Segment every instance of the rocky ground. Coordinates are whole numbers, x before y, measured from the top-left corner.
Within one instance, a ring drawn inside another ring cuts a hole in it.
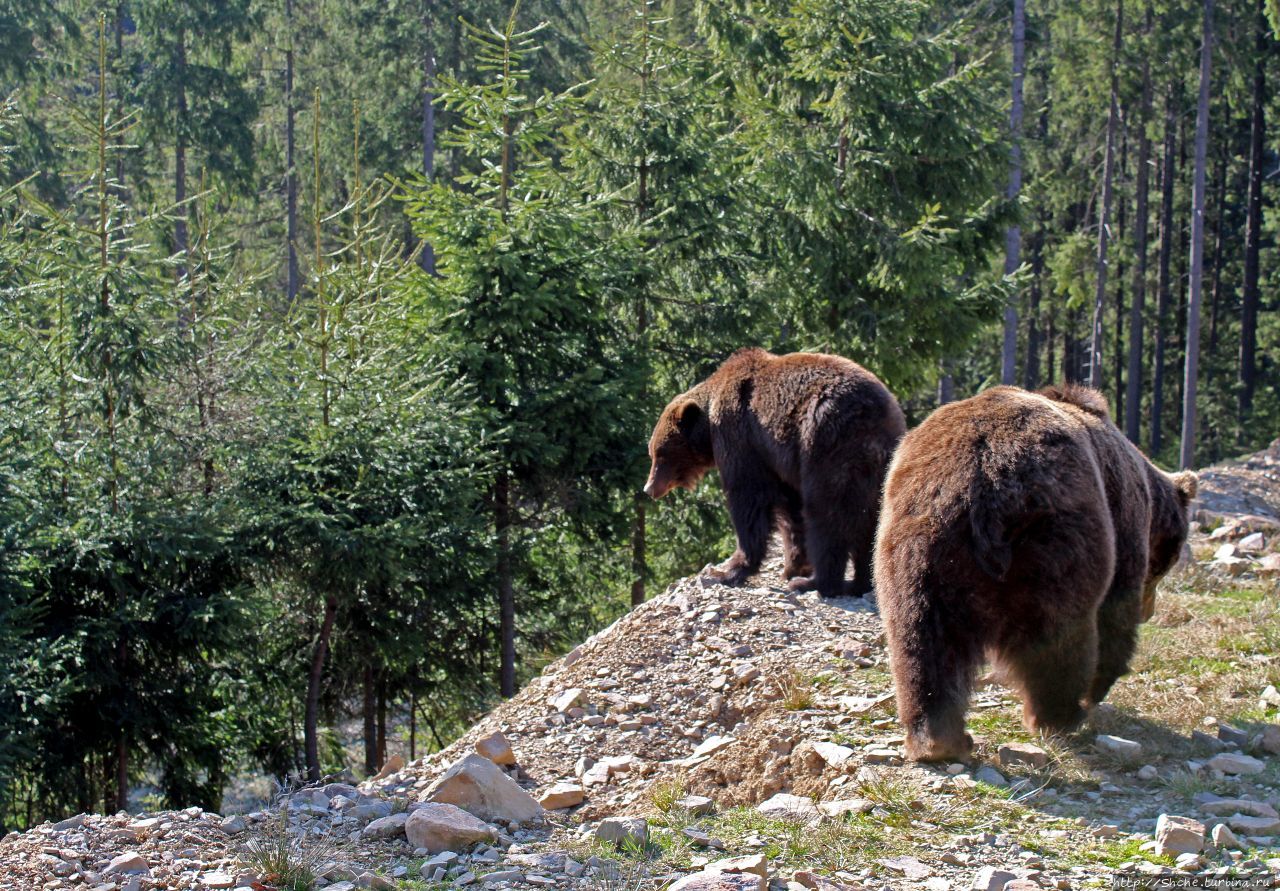
[[[1033,739],[1020,728],[1016,698],[993,683],[978,689],[968,720],[979,745],[970,763],[925,767],[903,763],[879,619],[871,602],[786,594],[771,563],[750,588],[729,589],[684,579],[567,654],[445,750],[358,787],[335,783],[294,793],[273,810],[226,817],[190,810],[140,816],[80,816],[0,840],[0,889],[205,889],[486,887],[491,888],[682,889],[1007,889],[1108,887],[1113,873],[1255,875],[1280,888],[1280,590],[1280,447],[1279,443],[1243,461],[1205,471],[1191,561],[1165,583],[1155,619],[1145,627],[1135,669],[1080,731],[1066,738]]]

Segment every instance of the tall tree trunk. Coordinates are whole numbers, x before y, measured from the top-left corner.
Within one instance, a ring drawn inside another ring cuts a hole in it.
[[[424,34],[425,46],[423,54],[423,67],[424,83],[422,105],[422,123],[423,149],[422,168],[425,179],[429,182],[434,180],[436,142],[434,109],[436,66],[433,42],[431,38],[433,22],[431,16],[432,3],[427,3],[422,25]],[[435,275],[436,265],[433,244],[424,243],[420,257],[420,266],[429,274]]]
[[[1255,63],[1252,86],[1248,181],[1239,357],[1240,396],[1238,406],[1242,440],[1246,442],[1245,427],[1250,419],[1256,382],[1256,340],[1257,318],[1260,299],[1260,266],[1259,261],[1262,218],[1262,196],[1265,131],[1265,114],[1266,94],[1265,71],[1270,48],[1264,1],[1259,4],[1255,48]]]
[[[947,404],[955,400],[953,376],[950,371],[951,364],[949,360],[943,360],[941,364],[941,373],[939,379],[937,393],[937,400],[939,406]]]
[[[1142,56],[1142,91],[1140,107],[1138,165],[1134,232],[1135,250],[1135,266],[1133,292],[1129,314],[1129,334],[1127,384],[1124,418],[1126,437],[1137,446],[1140,439],[1143,332],[1148,254],[1148,205],[1149,195],[1151,142],[1148,130],[1152,107],[1152,90],[1149,53],[1145,51]],[[1153,22],[1153,9],[1148,1],[1145,15],[1144,48],[1148,46]]]
[[[323,618],[313,651],[309,673],[304,721],[304,744],[308,781],[319,782],[322,778],[318,747],[319,702],[324,669],[337,610],[337,599],[330,596],[325,598]]]
[[[1117,256],[1114,292],[1115,296],[1114,316],[1115,328],[1112,349],[1112,368],[1114,392],[1113,417],[1123,417],[1124,405],[1123,374],[1124,352],[1121,347],[1124,339],[1125,285],[1124,254]],[[1128,129],[1127,115],[1122,111],[1123,119],[1118,177],[1122,184],[1127,181],[1128,145]],[[1116,226],[1115,237],[1118,243],[1122,243],[1125,236],[1127,203],[1121,198],[1116,214]]]
[[[500,668],[500,691],[502,696],[511,698],[515,693],[515,607],[513,569],[511,557],[511,524],[509,478],[508,471],[500,470],[495,482],[493,494],[497,545],[497,569],[499,596],[501,661]]]
[[[298,179],[296,167],[295,144],[294,55],[293,0],[285,0],[285,12],[288,43],[285,54],[285,111],[286,219],[287,289],[287,297],[290,307],[295,302],[300,288],[300,277],[298,247]]]
[[[386,735],[387,702],[385,673],[380,673],[377,684],[376,707],[376,759],[379,767],[387,763],[387,740]]]
[[[1024,368],[1024,388],[1033,389],[1039,386],[1040,373],[1039,362],[1040,337],[1039,324],[1043,268],[1044,222],[1041,218],[1037,223],[1031,242],[1031,249],[1032,278],[1028,293],[1026,349]]]
[[[1209,356],[1215,355],[1218,341],[1218,327],[1221,302],[1225,217],[1227,187],[1228,157],[1229,152],[1225,147],[1218,154],[1215,175],[1215,191],[1214,248],[1211,266],[1212,270],[1212,278],[1210,289]],[[1210,365],[1205,368],[1206,385],[1210,387],[1214,368]]]
[[[1123,1],[1117,0],[1111,62],[1110,103],[1106,134],[1102,195],[1099,213],[1096,284],[1089,357],[1089,386],[1100,389],[1102,382],[1102,340],[1107,272],[1110,213],[1112,203],[1116,140],[1119,114],[1119,80],[1118,71],[1123,31]]]
[[[363,668],[362,679],[362,707],[363,729],[364,767],[367,776],[372,776],[377,772],[379,765],[377,753],[374,678],[374,669],[371,656]]]
[[[648,497],[641,488],[633,494],[632,565],[631,605],[635,607],[643,603],[646,595],[647,559],[647,507]],[[650,27],[647,0],[642,0],[639,11],[641,16],[643,45],[640,75],[642,115],[647,115],[648,103],[648,89],[651,75],[649,50],[650,46]],[[642,149],[637,168],[636,218],[642,227],[649,217],[649,148],[646,144]],[[647,351],[648,313],[647,295],[642,287],[637,290],[636,313],[636,338],[639,349],[643,352]],[[648,381],[647,376],[641,394],[641,404],[647,401]],[[642,132],[647,132],[647,127],[642,127]]]
[[[177,60],[175,76],[177,99],[175,154],[175,226],[174,230],[175,252],[178,256],[178,274],[180,279],[186,279],[189,273],[188,252],[188,236],[186,196],[186,165],[188,106],[185,83],[186,77],[187,48],[185,42],[185,28],[179,28],[177,36]]]
[[[1150,452],[1155,457],[1163,446],[1163,414],[1167,320],[1171,298],[1171,261],[1174,233],[1174,186],[1177,144],[1177,130],[1176,85],[1170,85],[1166,100],[1161,190],[1160,237],[1157,278],[1157,315],[1154,333]]]
[[[416,760],[417,713],[416,698],[416,692],[411,692],[409,703],[409,761]]]
[[[1055,373],[1055,328],[1056,314],[1051,301],[1048,313],[1047,328],[1045,338],[1046,347],[1045,380],[1052,384],[1058,379]]]
[[[1010,173],[1006,196],[1012,201],[1017,199],[1021,189],[1022,173],[1022,154],[1021,137],[1023,113],[1023,86],[1025,62],[1025,0],[1014,0],[1012,30],[1012,100],[1010,118]],[[1016,375],[1016,365],[1018,314],[1016,290],[1010,294],[1004,312],[1001,379],[1003,384],[1014,384]],[[1005,275],[1011,275],[1020,266],[1021,233],[1020,225],[1010,225],[1006,232]]]
[[[129,760],[129,750],[126,730],[122,727],[117,733],[116,744],[115,807],[116,811],[128,811],[129,784],[128,780]]]
[[[1195,464],[1196,406],[1200,337],[1200,311],[1204,254],[1205,171],[1209,118],[1209,96],[1211,72],[1213,33],[1213,0],[1205,0],[1200,65],[1200,78],[1196,128],[1193,182],[1189,283],[1180,460],[1181,469],[1189,469]]]

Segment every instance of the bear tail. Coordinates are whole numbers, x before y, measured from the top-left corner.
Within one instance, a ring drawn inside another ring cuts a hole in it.
[[[1036,526],[1053,515],[1053,506],[1043,497],[1018,485],[994,486],[988,481],[979,479],[975,481],[970,497],[969,517],[972,540],[971,556],[980,569],[997,581],[1004,581],[1013,564],[1015,547]]]
[[[1075,406],[1104,420],[1110,420],[1109,407],[1106,396],[1096,389],[1077,384],[1065,383],[1061,385],[1051,385],[1036,391],[1041,395],[1054,401]]]

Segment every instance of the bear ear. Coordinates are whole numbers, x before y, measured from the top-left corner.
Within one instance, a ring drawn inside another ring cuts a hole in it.
[[[1192,471],[1183,471],[1172,475],[1171,480],[1178,494],[1180,503],[1184,508],[1196,497],[1198,490],[1198,476]]]
[[[676,424],[681,433],[688,436],[695,426],[701,421],[704,416],[703,410],[697,402],[691,400],[683,403],[676,408],[675,413]]]

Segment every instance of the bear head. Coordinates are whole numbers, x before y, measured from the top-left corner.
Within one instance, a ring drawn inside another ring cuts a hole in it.
[[[655,427],[649,443],[651,470],[643,491],[654,499],[660,498],[675,488],[693,489],[702,477],[715,466],[711,440],[711,425],[705,408],[696,390],[680,395],[665,407]]]
[[[1143,591],[1141,621],[1148,621],[1155,612],[1156,586],[1178,560],[1188,535],[1188,506],[1197,494],[1197,477],[1192,471],[1186,471],[1170,475],[1151,467],[1152,515],[1150,531],[1148,571]]]

